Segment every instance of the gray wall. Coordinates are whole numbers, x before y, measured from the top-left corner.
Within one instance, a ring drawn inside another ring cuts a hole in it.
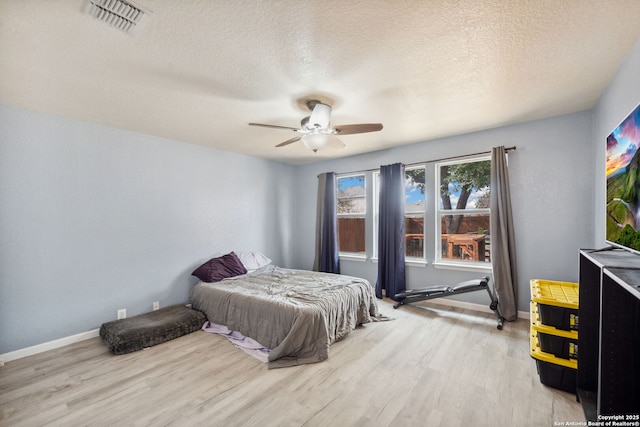
[[[490,150],[494,145],[517,146],[517,151],[509,155],[510,179],[518,259],[519,310],[527,312],[530,298],[529,281],[533,278],[568,281],[578,281],[578,250],[591,244],[593,237],[593,221],[590,211],[593,201],[593,151],[591,147],[591,112],[582,112],[574,114],[425,142],[364,155],[300,166],[296,170],[295,200],[300,209],[296,234],[293,264],[300,268],[310,268],[313,260],[313,245],[307,244],[314,239],[315,225],[315,192],[308,189],[317,187],[317,174],[329,171],[340,173],[377,168],[381,165],[397,162],[411,163]],[[451,284],[481,276],[479,272],[437,269],[430,263],[427,267],[407,266],[407,288],[417,288],[437,284]],[[341,260],[342,273],[362,276],[375,283],[377,275],[377,263],[369,262]],[[428,231],[425,240],[429,262],[433,261],[435,245],[426,243],[434,239],[434,217],[431,213],[427,220]],[[486,304],[488,300],[486,294],[470,293],[454,298],[464,301]],[[433,199],[433,185],[427,184],[427,198]],[[383,132],[394,132],[387,128]]]
[[[595,172],[594,191],[595,196],[593,208],[595,225],[594,243],[592,247],[598,248],[605,246],[605,203],[606,199],[605,190],[605,144],[606,138],[617,125],[640,103],[640,37],[619,68],[615,76],[610,83],[607,89],[593,110],[593,143],[595,156],[593,168]]]
[[[164,306],[187,302],[189,289],[196,281],[189,273],[210,256],[233,250],[261,250],[280,265],[286,265],[291,249],[287,243],[290,236],[293,167],[259,159],[57,117],[0,105],[0,354],[98,328],[103,322],[115,319],[117,309],[126,308],[130,316],[151,310],[153,300]]]
[[[313,261],[317,175],[324,171],[347,172],[369,169],[396,162],[408,163],[487,150],[496,145],[519,147],[509,158],[519,266],[519,310],[528,311],[530,278],[577,281],[577,252],[579,248],[604,246],[604,138],[640,101],[640,39],[623,63],[595,108],[591,111],[458,136],[342,159],[295,167],[82,122],[0,106],[0,354],[87,331],[115,318],[117,308],[127,308],[129,316],[151,310],[152,301],[160,301],[162,306],[186,301],[195,280],[189,273],[208,257],[232,250],[261,250],[284,267],[311,268]],[[428,267],[407,267],[408,288],[466,280],[479,274]],[[343,273],[365,277],[375,284],[378,265],[371,262],[342,261]],[[487,296],[471,293],[457,299],[484,304]],[[433,247],[429,245],[429,260],[433,259]]]
[[[339,173],[377,168],[381,165],[397,162],[409,163],[488,150],[495,145],[517,146],[517,151],[509,156],[510,177],[516,234],[518,262],[519,311],[528,311],[529,281],[533,278],[556,280],[578,281],[578,250],[582,248],[597,248],[605,246],[605,194],[604,161],[606,136],[640,101],[640,38],[623,62],[594,109],[589,111],[469,134],[420,143],[400,148],[297,167],[296,176],[295,199],[301,208],[295,234],[293,264],[300,268],[311,268],[313,257],[313,247],[304,243],[313,239],[315,222],[314,215],[315,193],[308,190],[317,184],[316,176],[321,172],[332,171]],[[426,267],[407,267],[407,288],[415,288],[436,284],[454,283],[476,277],[479,273],[436,269],[430,264]],[[363,276],[375,284],[378,265],[370,261],[363,262],[343,260],[341,264],[343,273]],[[454,299],[485,304],[486,296],[474,292]],[[434,252],[430,245],[427,252],[429,261],[433,260]],[[426,241],[433,238],[433,231],[427,231]],[[433,215],[428,213],[427,220],[433,222]],[[384,132],[394,132],[387,128]]]

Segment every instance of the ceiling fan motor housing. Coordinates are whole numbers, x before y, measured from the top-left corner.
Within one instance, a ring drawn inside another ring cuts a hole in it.
[[[307,105],[309,106],[313,105],[313,109],[309,118],[309,122],[307,125],[308,128],[323,129],[327,129],[330,123],[331,109],[329,105],[324,104],[317,101],[308,101]]]

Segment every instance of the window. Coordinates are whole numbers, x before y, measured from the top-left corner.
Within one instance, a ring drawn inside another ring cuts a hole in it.
[[[491,256],[490,229],[490,158],[485,157],[469,160],[436,164],[437,183],[440,200],[437,206],[436,225],[437,232],[436,247],[436,261],[442,263],[479,265],[484,266],[489,265]]]
[[[424,260],[425,256],[424,236],[425,210],[425,166],[405,168],[405,257],[415,259]],[[378,211],[380,181],[380,172],[374,174],[375,211],[374,228],[375,244],[374,251],[377,257]]]
[[[424,246],[425,203],[425,166],[407,168],[405,171],[405,257],[425,259]]]
[[[340,253],[348,253],[362,255],[366,255],[365,236],[366,201],[365,180],[365,174],[339,176],[336,181],[337,209],[338,244]]]

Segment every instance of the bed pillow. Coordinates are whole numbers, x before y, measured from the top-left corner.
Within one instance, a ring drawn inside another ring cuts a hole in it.
[[[229,253],[219,257],[213,258],[203,264],[194,271],[191,275],[198,277],[201,281],[210,283],[220,281],[226,278],[232,277],[247,273],[247,271],[243,264],[234,252]]]
[[[269,264],[273,261],[260,252],[255,251],[253,252],[242,252],[238,253],[238,257],[248,272],[252,272]]]

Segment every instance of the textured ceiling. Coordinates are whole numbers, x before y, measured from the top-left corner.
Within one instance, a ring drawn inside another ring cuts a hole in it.
[[[640,34],[640,0],[435,0],[431,1],[343,0],[268,1],[246,0],[139,0],[135,3],[154,12],[145,27],[135,36],[127,35],[84,14],[84,0],[0,0],[0,103],[294,164],[345,156],[592,108]],[[342,136],[346,149],[326,148],[315,154],[299,143],[276,149],[275,145],[296,135],[290,131],[247,126],[250,121],[296,127],[308,112],[299,101],[316,95],[333,105],[332,125],[379,121],[385,125],[381,132]]]

